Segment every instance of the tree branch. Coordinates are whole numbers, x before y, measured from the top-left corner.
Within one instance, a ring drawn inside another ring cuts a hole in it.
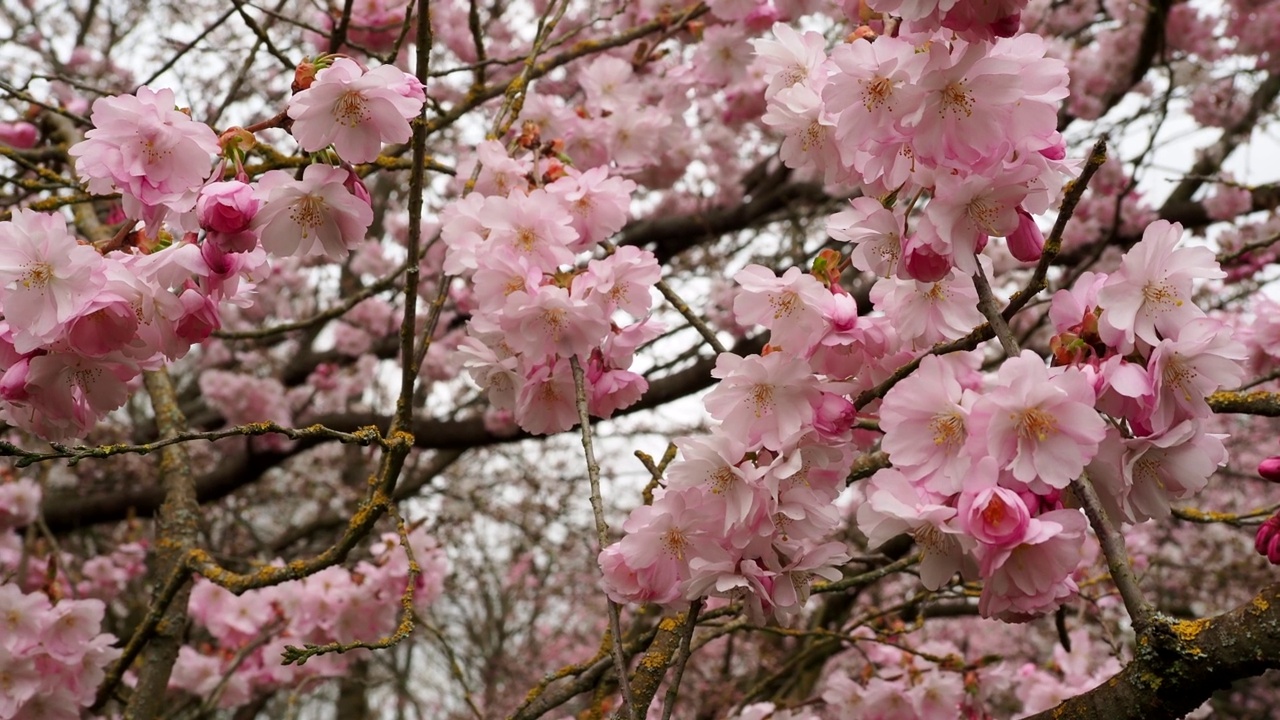
[[[1249,602],[1219,616],[1181,622],[1157,615],[1145,642],[1137,646],[1135,658],[1119,673],[1091,690],[1025,720],[1089,720],[1106,717],[1110,720],[1161,720],[1179,718],[1203,704],[1218,690],[1228,687],[1235,680],[1258,675],[1269,669],[1280,667],[1280,584],[1273,584],[1264,589]]]

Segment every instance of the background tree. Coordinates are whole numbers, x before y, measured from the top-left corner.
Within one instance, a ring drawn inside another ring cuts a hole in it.
[[[52,3],[0,2],[0,173],[0,402],[9,464],[0,490],[0,717],[821,717],[1268,717],[1276,699],[1265,673],[1280,665],[1280,531],[1271,428],[1280,346],[1271,294],[1280,192],[1268,163],[1279,82],[1272,45],[1280,3],[718,1],[706,4],[574,1]]]

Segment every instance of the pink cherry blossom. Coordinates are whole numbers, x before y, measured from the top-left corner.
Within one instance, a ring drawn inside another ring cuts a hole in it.
[[[351,163],[370,162],[377,157],[384,143],[404,143],[412,136],[409,120],[416,116],[422,106],[421,86],[407,82],[405,73],[392,65],[383,65],[366,72],[350,58],[338,58],[328,67],[318,72],[310,88],[291,96],[287,112],[294,121],[291,132],[305,151],[316,152],[332,144],[342,158]]]
[[[1087,522],[1080,510],[1056,510],[1034,519],[1022,543],[1010,549],[987,551],[1000,555],[999,560],[985,559],[983,564],[990,572],[984,578],[983,590],[979,600],[979,611],[985,617],[997,617],[1009,622],[1022,622],[1052,611],[1076,593],[1078,588],[1070,575],[1081,562],[1080,548],[1083,543]]]
[[[560,266],[573,263],[574,255],[570,248],[577,238],[572,226],[572,216],[544,190],[538,189],[528,194],[514,192],[508,197],[491,197],[486,200],[481,223],[488,231],[488,242],[493,246],[510,248],[519,254],[526,255],[542,270],[552,272]]]
[[[993,482],[982,489],[968,488],[961,494],[958,509],[958,521],[964,531],[985,545],[995,548],[1007,548],[1021,544],[1030,532],[1031,515],[1029,510],[1019,495],[1011,490],[994,484],[994,475],[985,475]],[[979,476],[996,469],[988,457],[977,469]]]
[[[853,243],[855,247],[850,254],[851,264],[858,269],[882,277],[889,277],[896,273],[898,262],[902,254],[902,221],[894,212],[886,208],[876,199],[863,196],[850,200],[851,207],[829,217],[827,221],[827,232],[836,240]]]
[[[733,276],[741,289],[734,301],[734,312],[740,324],[757,323],[770,329],[770,344],[781,347],[790,353],[804,354],[825,330],[824,311],[831,301],[832,293],[813,276],[797,267],[791,267],[780,278],[772,271],[759,265],[750,265]]]
[[[554,285],[543,285],[532,294],[521,290],[508,295],[500,319],[500,324],[510,347],[533,360],[557,354],[567,358],[573,355],[585,360],[609,330],[609,322],[601,305],[570,297],[569,291]]]
[[[515,414],[516,422],[527,432],[535,434],[548,434],[566,431],[577,424],[579,418],[575,400],[576,389],[568,360],[554,359],[539,363],[526,371],[518,393]]]
[[[193,209],[198,189],[211,172],[213,159],[220,151],[216,135],[208,126],[175,109],[174,93],[168,89],[155,90],[143,85],[136,94],[100,98],[94,102],[91,117],[94,127],[85,134],[85,140],[71,147],[67,153],[76,159],[76,171],[86,183],[90,192],[97,194],[121,193],[126,216],[145,220],[152,229],[170,211],[181,213]]]
[[[769,84],[765,91],[766,99],[771,98],[780,91],[798,84],[805,84],[815,88],[822,80],[821,66],[826,59],[825,48],[826,42],[820,33],[812,31],[801,33],[784,23],[775,23],[771,28],[776,39],[756,39],[751,41],[757,55],[757,64],[763,68],[764,79]]]
[[[895,328],[904,340],[915,348],[928,347],[941,340],[952,340],[962,337],[984,321],[977,307],[977,293],[972,278],[958,269],[954,269],[945,277],[935,282],[924,282],[886,278],[878,280],[871,290],[871,298],[877,309],[881,309],[893,322]]]
[[[911,43],[892,37],[881,37],[872,42],[863,40],[838,45],[832,52],[831,61],[839,71],[823,89],[823,97],[830,111],[839,114],[836,135],[846,162],[852,162],[850,151],[874,149],[873,145],[891,131],[901,129],[908,120],[913,122],[923,103],[924,94],[919,85],[926,55],[919,53]]]
[[[921,579],[928,589],[939,589],[962,567],[962,548],[957,536],[959,531],[953,528],[949,523],[958,514],[956,509],[943,504],[944,497],[923,491],[914,486],[900,470],[888,468],[878,471],[868,482],[866,500],[857,510],[857,526],[867,536],[869,546],[873,548],[904,532],[911,534],[924,552],[921,568]]]
[[[602,302],[611,313],[616,308],[625,311],[634,317],[646,317],[652,308],[651,288],[661,279],[661,269],[652,253],[632,246],[622,246],[610,255],[602,259],[593,259],[588,264],[586,272],[575,277],[571,288],[574,297],[581,297],[589,302]]]
[[[1103,339],[1124,354],[1132,349],[1136,338],[1154,346],[1164,337],[1174,336],[1178,328],[1204,314],[1193,302],[1191,296],[1193,280],[1225,278],[1211,250],[1203,247],[1175,247],[1182,236],[1182,225],[1161,220],[1151,223],[1143,233],[1143,238],[1124,255],[1120,269],[1109,276],[1106,283],[1098,292],[1098,302],[1105,309],[1098,323]]]
[[[63,325],[81,312],[104,281],[102,256],[90,247],[81,244],[69,233],[64,219],[57,215],[41,213],[19,208],[8,221],[0,222],[0,297],[3,301],[4,316],[15,331],[13,341],[17,352],[24,354],[53,341],[64,331]]]
[[[1008,468],[1019,481],[1032,484],[1032,488],[1064,488],[1079,474],[1094,455],[1105,434],[1105,422],[1093,408],[1095,396],[1087,378],[1076,368],[1060,369],[1052,373],[1041,358],[1025,349],[1020,356],[1011,358],[1000,367],[996,386],[974,405],[973,414],[985,423],[985,433],[972,435],[975,453],[983,454],[982,445],[1002,468]]]
[[[249,230],[251,223],[258,211],[260,204],[251,186],[239,181],[211,182],[202,189],[196,204],[197,216],[201,227],[207,231],[207,241],[215,243],[225,252],[248,252],[257,246],[257,235]]]
[[[1150,356],[1151,402],[1150,426],[1153,431],[1161,432],[1182,419],[1208,417],[1211,413],[1206,397],[1220,389],[1236,387],[1247,376],[1242,361],[1248,356],[1243,344],[1232,338],[1229,328],[1215,319],[1205,317],[1193,320],[1177,329],[1173,339],[1161,340]]]
[[[821,97],[812,89],[804,85],[795,85],[778,92],[769,104],[768,109],[762,119],[764,123],[784,136],[779,155],[787,167],[796,168],[813,167],[821,173],[824,182],[830,183],[835,182],[842,172],[835,136],[835,119],[825,108]]]
[[[608,168],[601,166],[583,172],[573,167],[566,167],[565,175],[546,187],[548,193],[559,200],[569,212],[572,219],[571,226],[578,235],[579,240],[570,247],[576,251],[587,250],[614,234],[623,227],[630,214],[629,201],[637,185],[631,180],[609,175]]]
[[[711,375],[722,381],[704,398],[705,406],[712,416],[721,421],[726,432],[745,439],[752,444],[759,443],[770,449],[778,450],[795,441],[814,417],[814,405],[822,390],[806,366],[780,352],[762,356],[741,357],[730,353],[721,354]]]
[[[305,169],[301,180],[294,180],[291,173],[281,170],[269,171],[258,180],[256,196],[264,203],[250,226],[260,234],[262,246],[270,253],[280,257],[321,254],[334,259],[346,258],[351,247],[362,240],[373,219],[373,212],[368,204],[358,199],[345,189],[346,171],[328,165],[312,164]]]
[[[880,409],[880,422],[884,435],[882,446],[894,464],[927,489],[947,495],[959,492],[972,462],[965,450],[968,434],[968,414],[977,397],[961,386],[958,376],[967,361],[960,354],[941,356],[930,355],[923,358],[917,371],[895,386],[886,394]]]

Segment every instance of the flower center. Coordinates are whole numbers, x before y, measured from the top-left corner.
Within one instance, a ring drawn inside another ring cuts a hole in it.
[[[877,77],[871,80],[862,80],[864,104],[868,112],[888,105],[893,92],[892,82],[888,78],[882,77]]]
[[[964,420],[959,414],[953,412],[935,415],[931,421],[929,427],[933,432],[935,445],[944,446],[949,449],[955,449],[963,445],[965,439],[966,431]]]
[[[1056,432],[1056,420],[1050,415],[1037,407],[1024,410],[1020,415],[1011,416],[1016,420],[1017,432],[1020,438],[1037,440],[1042,442],[1046,440],[1052,432]]]
[[[684,559],[684,550],[689,544],[689,540],[683,531],[679,528],[671,527],[662,535],[662,543],[666,551],[680,561]]]
[[[774,310],[774,320],[780,319],[785,316],[789,316],[795,312],[799,299],[797,295],[794,291],[787,291],[769,296],[769,303]]]
[[[947,85],[942,92],[941,112],[945,114],[949,112],[957,114],[963,113],[966,117],[972,116],[973,104],[973,97],[963,82],[954,82]]]
[[[314,195],[306,195],[299,199],[292,207],[290,218],[302,231],[302,238],[309,238],[311,232],[323,223],[325,203],[323,199]]]
[[[355,128],[367,119],[367,102],[363,95],[356,91],[349,91],[340,96],[334,107],[333,114],[336,122],[349,128]]]
[[[815,119],[810,124],[801,134],[800,138],[801,142],[801,150],[807,152],[816,146],[820,145],[826,140],[826,128]]]
[[[750,393],[750,402],[754,408],[754,413],[757,418],[761,417],[772,409],[773,401],[773,393],[774,389],[772,385],[763,383],[754,385]]]
[[[53,279],[54,273],[52,264],[46,261],[29,264],[26,267],[26,272],[22,277],[20,281],[24,288],[29,289],[43,289]]]

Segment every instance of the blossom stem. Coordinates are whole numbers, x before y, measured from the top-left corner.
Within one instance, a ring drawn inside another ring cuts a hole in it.
[[[704,339],[711,348],[719,355],[728,351],[710,328],[670,287],[664,280],[660,280],[654,285],[663,296],[689,323]]]
[[[590,486],[590,498],[595,521],[600,552],[608,545],[608,526],[605,519],[599,477],[599,467],[594,453],[585,379],[585,375],[577,356],[571,356],[569,360],[574,378],[576,402],[581,430],[582,442]],[[621,631],[620,608],[613,600],[609,598],[610,631],[613,637],[612,647],[619,685],[627,712],[624,717],[636,720],[635,705],[627,678],[627,665]]]
[[[1155,611],[1143,594],[1128,559],[1128,552],[1123,535],[1112,525],[1097,493],[1086,474],[1082,475],[1070,485],[1072,492],[1079,502],[1097,536],[1111,575],[1136,630],[1141,633],[1150,627]]]
[[[1020,352],[1019,345],[1010,328],[997,305],[993,292],[982,268],[980,263],[976,272],[972,277],[979,297],[979,308],[990,324],[1006,355],[1010,357],[1017,356]]]

